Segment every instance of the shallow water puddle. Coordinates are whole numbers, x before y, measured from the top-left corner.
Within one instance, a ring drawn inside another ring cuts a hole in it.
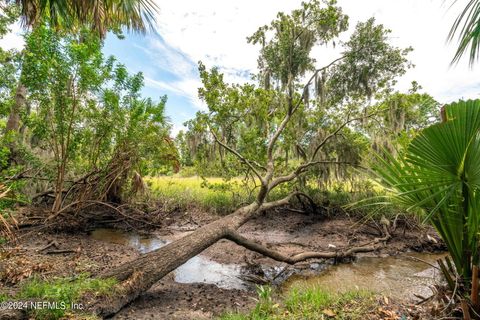
[[[242,280],[238,278],[241,274],[239,265],[231,264],[221,264],[200,255],[192,258],[174,271],[175,275],[175,281],[181,283],[203,283],[214,284],[218,287],[228,289],[247,289],[247,285]],[[137,234],[114,229],[99,228],[91,232],[90,236],[94,239],[106,242],[130,246],[136,249],[142,253],[146,253],[159,248],[169,243],[169,241],[153,236],[142,236]]]
[[[361,257],[352,263],[329,266],[328,264],[311,263],[309,273],[314,271],[315,275],[303,276],[305,270],[290,269],[292,275],[285,274],[286,279],[281,285],[283,292],[295,287],[304,287],[315,286],[330,291],[340,292],[355,289],[364,289],[389,296],[406,299],[415,299],[415,294],[427,297],[432,294],[429,286],[438,281],[438,271],[426,263],[435,265],[437,259],[446,254],[407,253],[394,257]],[[211,260],[204,256],[200,255],[191,259],[175,270],[175,281],[182,283],[205,283],[214,284],[221,288],[230,289],[247,289],[252,286],[239,278],[242,273],[241,266],[236,264],[222,264]],[[107,242],[130,246],[144,253],[152,251],[166,245],[170,241],[149,235],[145,236],[113,229],[96,229],[89,235],[94,239]],[[278,273],[280,268],[268,269],[263,267],[264,271]]]
[[[446,255],[445,254],[411,253],[407,253],[394,257],[360,257],[355,262],[348,264],[343,264],[332,266],[320,274],[313,276],[306,276],[295,275],[291,277],[282,285],[282,289],[285,291],[295,287],[317,287],[322,288],[328,291],[341,292],[356,289],[367,290],[393,297],[405,299],[416,299],[415,294],[425,297],[431,296],[432,292],[429,286],[433,285],[439,278],[439,271],[426,263],[427,262],[436,266],[436,260]]]
[[[115,229],[100,228],[94,230],[90,233],[90,237],[94,239],[106,242],[129,246],[134,248],[142,253],[146,253],[154,250],[166,245],[168,241],[156,237],[148,236],[142,236],[138,234],[125,232],[124,231]]]

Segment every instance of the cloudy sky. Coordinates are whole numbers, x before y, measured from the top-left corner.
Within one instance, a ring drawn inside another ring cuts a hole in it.
[[[196,111],[206,108],[197,97],[197,89],[200,84],[196,64],[200,60],[209,67],[218,66],[229,82],[246,82],[250,73],[255,72],[258,47],[247,44],[246,37],[250,35],[259,27],[270,22],[279,11],[288,12],[300,6],[301,0],[206,0],[202,1],[184,0],[156,0],[160,8],[156,32],[145,35],[128,34],[124,41],[112,36],[107,37],[104,50],[106,54],[113,54],[133,72],[143,71],[145,78],[145,95],[157,98],[164,94],[168,95],[167,112],[174,126],[174,133],[181,129],[183,122],[193,117]],[[391,42],[400,47],[412,46],[415,50],[408,56],[415,65],[399,82],[397,90],[406,90],[412,80],[418,81],[423,88],[441,102],[447,102],[461,98],[478,98],[480,94],[480,80],[477,76],[480,65],[470,69],[465,59],[455,66],[449,66],[456,45],[445,41],[451,25],[467,0],[459,0],[451,7],[452,0],[337,0],[350,19],[351,30],[358,21],[364,21],[373,16],[377,21],[392,30]],[[338,56],[340,52],[330,49],[317,49],[314,53],[320,67]],[[0,41],[2,47],[18,47],[23,44],[17,34],[12,34]],[[350,31],[342,35],[343,40],[348,39]]]

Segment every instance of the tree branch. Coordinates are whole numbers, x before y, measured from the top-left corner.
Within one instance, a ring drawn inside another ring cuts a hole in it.
[[[352,122],[371,117],[378,113],[376,112],[364,116],[350,119],[349,118],[338,127],[331,133],[322,140],[319,145],[317,145],[310,159],[310,161],[300,165],[296,168],[294,172],[288,175],[283,176],[279,177],[272,181],[269,185],[269,189],[272,189],[278,185],[292,180],[294,179],[311,167],[320,164],[326,164],[330,163],[337,164],[346,164],[353,165],[349,162],[333,161],[329,160],[325,161],[319,160],[316,161],[314,160],[317,155],[319,151],[329,140],[335,136],[347,125]]]
[[[318,152],[330,139],[338,134],[344,127],[353,122],[367,118],[369,118],[378,113],[376,112],[363,116],[350,119],[351,118],[347,117],[347,120],[340,125],[337,129],[325,137],[315,149],[310,161],[314,160]]]
[[[263,245],[247,238],[238,233],[237,231],[229,230],[225,238],[234,242],[239,245],[273,259],[277,261],[284,262],[290,264],[295,264],[310,259],[320,259],[341,258],[350,257],[357,253],[374,251],[378,249],[378,243],[387,241],[391,237],[388,233],[382,238],[377,238],[370,243],[369,245],[347,248],[335,251],[309,251],[296,254],[292,256],[287,256],[278,251],[270,249]]]
[[[268,143],[267,150],[267,158],[271,167],[273,163],[273,149],[276,142],[290,120],[291,116],[297,111],[301,104],[304,99],[310,85],[315,78],[318,73],[330,67],[340,60],[344,59],[347,55],[344,55],[334,60],[327,65],[321,68],[315,70],[315,71],[304,86],[301,97],[298,100],[296,104],[292,109],[288,111],[281,123]],[[269,170],[273,170],[273,168],[269,168]]]
[[[303,195],[303,193],[301,192],[294,192],[281,199],[264,203],[260,206],[258,210],[259,212],[262,211],[268,210],[273,208],[281,206],[286,205],[290,202],[291,198],[298,195]]]
[[[306,171],[311,167],[321,164],[330,164],[347,165],[359,167],[365,170],[365,168],[359,165],[349,162],[345,161],[325,160],[320,160],[318,161],[311,161],[303,164],[297,167],[295,171],[287,175],[281,176],[273,180],[269,185],[270,190],[274,188],[280,184],[291,181],[298,177],[302,173]]]
[[[215,133],[214,130],[210,130],[215,139],[216,142],[221,146],[233,154],[249,167],[260,180],[263,181],[263,177],[262,176],[255,167],[256,166],[262,169],[266,170],[266,168],[255,162],[247,159],[237,151],[231,147],[221,141],[220,140]]]

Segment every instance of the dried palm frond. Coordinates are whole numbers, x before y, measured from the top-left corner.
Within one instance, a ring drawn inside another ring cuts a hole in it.
[[[17,224],[17,222],[14,217],[10,213],[6,212],[1,212],[0,210],[0,237],[1,237],[12,240],[15,238],[14,231],[15,228]],[[10,189],[5,186],[1,184],[0,185],[0,199],[5,198],[8,194],[10,190]]]

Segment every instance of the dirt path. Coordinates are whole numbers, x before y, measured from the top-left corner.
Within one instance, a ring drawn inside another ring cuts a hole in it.
[[[94,274],[138,257],[140,253],[128,246],[93,239],[87,232],[81,233],[75,232],[69,233],[24,233],[20,238],[16,249],[3,251],[4,256],[0,263],[0,292],[14,293],[21,281],[35,274],[45,278],[56,276],[71,276],[84,272]],[[364,243],[380,235],[376,228],[345,217],[326,219],[318,217],[301,215],[285,211],[271,212],[250,221],[239,230],[244,236],[263,242],[284,252],[293,254],[305,250],[330,250]],[[234,290],[221,289],[211,284],[182,284],[174,281],[174,276],[170,274],[140,298],[116,315],[114,319],[209,319],[229,310],[245,310],[252,307],[255,303],[253,299],[256,295],[254,291]],[[392,239],[385,248],[374,254],[379,255],[393,255],[407,250],[428,251],[437,251],[444,248],[431,228],[405,228],[400,221]],[[221,263],[279,266],[277,262],[246,250],[227,240],[222,240],[201,254]],[[210,221],[212,217],[200,212],[171,218],[175,223],[169,223],[165,228],[154,230],[154,234],[161,235],[163,239],[173,240],[189,232],[182,230],[195,228]],[[55,254],[55,250],[73,250],[69,253]],[[427,234],[437,239],[437,243],[427,238]],[[37,251],[52,243],[56,244],[44,250]]]

